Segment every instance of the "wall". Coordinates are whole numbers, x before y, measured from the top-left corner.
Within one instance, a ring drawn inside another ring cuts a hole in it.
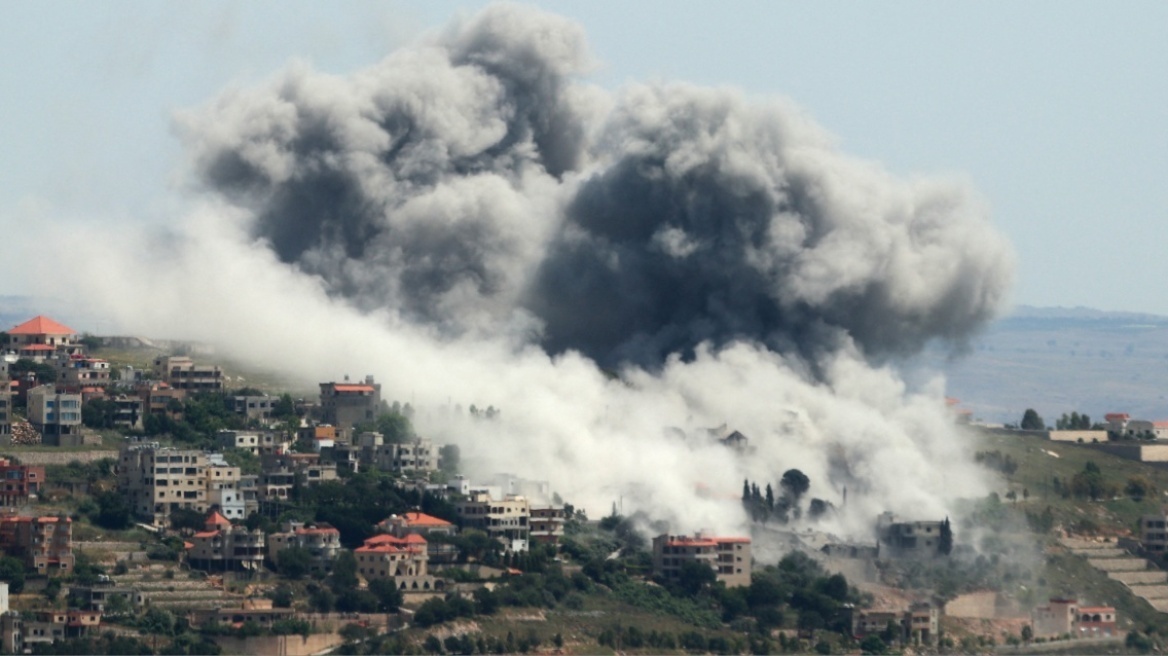
[[[309,656],[330,649],[343,643],[343,639],[338,633],[321,633],[304,637],[299,635],[254,637],[249,638],[215,637],[214,642],[218,644],[225,654],[234,654],[260,656]]]

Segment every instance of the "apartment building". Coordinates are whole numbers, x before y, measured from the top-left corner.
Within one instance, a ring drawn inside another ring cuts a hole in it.
[[[1072,637],[1101,637],[1117,635],[1117,615],[1114,607],[1100,606],[1082,606],[1075,598],[1051,598],[1046,605],[1036,607],[1030,612],[1035,637],[1052,638],[1068,635]]]
[[[354,550],[354,555],[357,561],[358,573],[367,580],[382,579],[391,579],[400,590],[409,591],[436,590],[441,588],[441,582],[428,573],[428,552],[426,540],[419,535],[413,534],[400,538],[387,534],[378,534],[366,540],[363,545]]]
[[[80,433],[82,423],[81,412],[82,398],[80,394],[64,393],[51,383],[35,387],[28,391],[27,404],[28,418],[33,427],[41,433],[43,443],[55,446],[72,446],[77,439],[69,437]]]
[[[530,507],[526,498],[519,495],[507,495],[501,499],[492,498],[491,492],[480,490],[472,490],[468,496],[455,502],[455,509],[459,516],[463,527],[482,530],[505,545],[508,551],[522,552],[527,550],[530,533]]]
[[[183,412],[183,403],[186,397],[186,392],[163,382],[156,382],[138,386],[137,393],[143,402],[143,414],[159,416],[168,416],[175,418],[181,417]]]
[[[400,473],[422,473],[438,471],[438,453],[430,440],[418,438],[406,443],[387,443],[383,435],[374,431],[358,434],[351,444],[339,444],[333,448],[333,459],[339,463],[356,463],[359,469],[372,469],[380,471]]]
[[[714,570],[717,580],[725,583],[727,587],[749,586],[751,581],[751,541],[749,537],[715,537],[699,532],[692,536],[677,536],[665,534],[653,538],[653,574],[666,580],[679,580],[684,564],[691,562],[702,563]]]
[[[37,498],[46,482],[44,466],[24,465],[18,465],[4,458],[0,458],[0,505],[7,506],[22,506]]]
[[[241,415],[250,420],[265,421],[271,419],[273,409],[278,399],[267,395],[256,396],[252,395],[234,396],[231,400],[232,409],[235,414]]]
[[[330,570],[333,562],[341,550],[340,535],[337,529],[327,524],[305,524],[301,522],[284,522],[281,532],[273,533],[267,536],[268,559],[279,569],[280,554],[283,550],[294,547],[307,550],[312,557],[311,566],[314,571],[326,572]]]
[[[256,455],[270,454],[285,450],[289,445],[281,433],[267,431],[261,432],[250,432],[226,430],[221,430],[216,435],[217,443],[220,448],[228,449],[232,448],[244,450]]]
[[[222,391],[224,387],[224,375],[222,369],[215,365],[204,365],[196,364],[190,357],[182,356],[162,356],[153,361],[153,371],[156,377],[169,384],[173,388],[191,392],[215,392]]]
[[[882,556],[894,558],[928,558],[945,554],[944,549],[946,522],[940,521],[903,521],[890,512],[884,512],[878,517],[877,526],[878,543],[883,547]],[[950,533],[949,539],[951,547],[952,537]]]
[[[305,453],[281,452],[261,456],[261,469],[265,472],[285,473],[289,472],[294,474],[296,482],[309,486],[338,479],[337,468],[335,463],[321,461],[321,456],[317,453]]]
[[[119,490],[125,494],[134,514],[157,525],[165,525],[171,511],[183,508],[206,512],[208,507],[207,494],[208,455],[199,450],[164,447],[155,442],[126,444],[120,451],[118,469]]]
[[[885,632],[890,625],[895,629],[895,638],[905,644],[920,646],[935,645],[939,635],[940,610],[938,606],[927,601],[913,602],[906,609],[900,610],[874,609],[854,610],[851,614],[851,631],[854,638],[860,640],[868,636]]]
[[[336,382],[320,383],[321,415],[321,423],[333,425],[346,434],[357,424],[374,421],[383,408],[380,395],[381,385],[375,382],[373,376],[367,376],[363,383]]]
[[[143,428],[144,406],[142,399],[136,396],[129,396],[120,394],[108,399],[114,406],[113,424],[117,427],[134,430]]]
[[[7,612],[0,616],[0,639],[4,653],[35,653],[38,645],[50,645],[59,640],[83,637],[92,631],[100,629],[102,616],[101,612],[77,610],[54,611],[27,613]]]
[[[5,553],[15,555],[23,559],[26,567],[35,570],[38,574],[51,576],[59,574],[70,574],[74,569],[74,556],[72,550],[72,522],[68,516],[9,516],[0,516],[0,547]]]
[[[1147,552],[1151,554],[1164,554],[1168,549],[1168,509],[1161,509],[1160,513],[1144,515],[1140,518],[1139,533],[1140,545]]]
[[[240,488],[241,468],[229,465],[220,453],[212,453],[207,455],[208,462],[205,470],[206,478],[206,500],[208,508],[217,508],[219,513],[230,521],[241,521],[247,518],[248,512],[243,493]]]
[[[234,525],[219,513],[213,511],[208,517],[205,530],[194,534],[189,538],[188,561],[192,568],[214,571],[260,571],[266,551],[265,533],[258,529],[250,531],[244,526]]]

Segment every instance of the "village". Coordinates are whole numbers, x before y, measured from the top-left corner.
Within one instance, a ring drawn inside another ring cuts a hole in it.
[[[724,612],[707,626],[727,630],[751,616],[754,629],[737,638],[694,633],[648,636],[609,631],[595,636],[527,635],[518,641],[466,643],[466,632],[427,642],[426,651],[464,653],[545,649],[643,648],[719,651],[883,650],[910,646],[925,650],[1066,640],[1122,641],[1127,620],[1102,600],[1056,595],[1028,606],[995,590],[944,597],[927,585],[899,591],[887,585],[887,572],[973,553],[947,519],[901,519],[888,512],[874,519],[871,541],[844,541],[808,528],[785,527],[787,508],[800,504],[799,475],[783,476],[777,500],[770,486],[744,485],[743,507],[755,520],[754,535],[660,534],[647,543],[619,513],[593,521],[554,492],[551,483],[505,474],[474,482],[459,472],[459,450],[413,433],[409,407],[385,402],[375,377],[319,383],[319,398],[297,400],[254,390],[232,391],[223,368],[183,355],[159,355],[148,370],[118,367],[92,353],[100,342],[42,315],[5,331],[0,378],[0,441],[13,452],[1,461],[0,548],[22,571],[0,570],[0,633],[6,653],[28,653],[68,639],[184,639],[191,652],[311,654],[361,642],[398,649],[405,643],[375,642],[408,629],[493,612],[504,598],[524,607],[524,575],[566,577],[568,590],[547,602],[580,605],[578,594],[602,585],[614,590],[636,579],[676,587],[678,595],[712,595]],[[1065,537],[1066,545],[1161,610],[1168,611],[1168,575],[1141,556],[1162,557],[1168,542],[1163,512],[1141,518],[1139,534],[1108,543]],[[817,601],[782,600],[772,588],[780,570],[798,565],[810,571]],[[204,409],[192,399],[218,398],[228,427],[197,435],[189,426]],[[1049,431],[1036,439],[1080,445],[1110,441],[1104,431]],[[751,547],[760,536],[789,550],[778,571],[759,562]],[[1004,619],[972,642],[976,630],[957,641],[942,628],[947,617],[970,625]],[[1140,440],[1161,428],[1116,415],[1107,419]],[[733,431],[717,438],[729,448],[746,449],[749,437]],[[810,514],[830,512],[830,505],[811,500]],[[53,472],[82,473],[54,481]],[[488,420],[498,410],[474,410]]]

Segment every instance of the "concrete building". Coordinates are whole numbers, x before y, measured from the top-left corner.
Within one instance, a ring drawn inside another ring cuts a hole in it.
[[[44,466],[22,465],[17,465],[5,458],[0,458],[0,505],[7,506],[23,506],[36,499],[42,490],[46,480]]]
[[[1122,436],[1126,433],[1127,425],[1130,419],[1130,415],[1126,413],[1107,413],[1104,418],[1106,423],[1106,428],[1107,432],[1112,433],[1118,436]]]
[[[1168,549],[1168,509],[1161,509],[1160,513],[1145,515],[1140,518],[1139,537],[1141,547],[1150,554],[1163,555]]]
[[[66,389],[77,391],[84,387],[106,387],[111,383],[110,366],[107,360],[87,356],[80,353],[58,357],[54,361],[58,369],[57,384]]]
[[[26,566],[41,575],[69,574],[73,571],[74,557],[72,550],[72,523],[70,518],[63,516],[0,516],[0,547],[5,553],[17,555],[22,558]]]
[[[82,398],[80,394],[63,393],[53,383],[35,387],[28,392],[27,404],[28,420],[37,431],[41,433],[43,444],[58,446],[72,446],[80,444],[80,438],[69,438],[80,433],[82,423],[81,412]]]
[[[429,591],[442,589],[440,580],[436,580],[428,571],[428,552],[426,540],[419,535],[413,533],[401,539],[388,534],[378,534],[366,540],[362,546],[354,550],[359,574],[367,580],[384,579],[391,579],[399,589],[405,591]]]
[[[109,399],[114,405],[114,416],[113,420],[114,426],[130,430],[143,429],[144,405],[142,399],[136,396],[129,396],[120,394]]]
[[[335,463],[321,461],[321,456],[317,453],[297,453],[285,451],[261,456],[261,471],[275,473],[293,473],[294,481],[306,486],[310,486],[325,482],[338,480],[337,468]],[[261,485],[265,479],[261,473]]]
[[[563,538],[566,515],[563,506],[546,505],[548,506],[531,506],[530,511],[530,538],[532,542],[547,544],[558,545]]]
[[[153,363],[153,370],[156,377],[169,384],[173,388],[190,392],[215,392],[222,391],[224,386],[224,375],[222,369],[215,365],[198,365],[190,357],[182,356],[163,356],[155,359]]]
[[[183,403],[186,397],[186,392],[163,382],[155,382],[138,386],[137,393],[143,402],[143,410],[144,414],[159,416],[169,416],[173,418],[180,418],[183,413]]]
[[[396,515],[392,515],[375,526],[378,531],[390,534],[398,538],[405,538],[411,535],[418,535],[426,539],[429,559],[431,563],[453,562],[457,556],[458,550],[456,546],[441,541],[442,537],[448,537],[457,534],[459,528],[451,522],[417,511]]]
[[[888,630],[890,624],[895,630],[895,636],[902,644],[920,646],[935,645],[939,636],[939,628],[940,610],[938,606],[926,601],[912,603],[906,610],[867,609],[853,611],[851,615],[852,636],[859,641],[870,635],[880,634]]]
[[[38,645],[49,645],[60,640],[83,637],[92,631],[100,629],[102,616],[100,612],[77,610],[66,611],[39,611],[32,613],[21,613],[9,612],[0,616],[0,636],[2,636],[3,650],[7,653],[33,653]]]
[[[1117,615],[1114,607],[1102,606],[1081,606],[1075,598],[1051,598],[1047,605],[1035,607],[1031,613],[1032,625],[1035,637],[1049,638],[1068,636],[1072,638],[1118,636],[1117,623]]]
[[[272,454],[286,449],[290,446],[281,433],[267,431],[261,432],[250,432],[226,430],[221,430],[216,435],[218,446],[225,449],[235,448],[247,451],[255,455]]]
[[[13,399],[12,389],[10,382],[6,375],[0,375],[0,444],[11,444],[12,405]]]
[[[356,424],[374,421],[383,410],[380,394],[381,385],[374,382],[373,376],[367,376],[364,383],[320,383],[321,413],[321,423],[332,425],[347,435]]]
[[[455,509],[459,516],[463,527],[479,529],[501,542],[510,551],[521,552],[527,550],[530,532],[530,507],[526,498],[518,495],[508,495],[500,499],[485,491],[473,491],[467,497],[454,501]]]
[[[301,522],[285,522],[282,531],[267,536],[268,559],[279,569],[280,554],[283,550],[294,547],[307,550],[312,557],[311,570],[325,572],[331,570],[332,564],[341,550],[340,535],[337,529],[327,524],[305,524]]]
[[[264,533],[260,530],[250,531],[244,526],[233,525],[219,513],[211,512],[206,523],[206,529],[191,536],[188,549],[188,561],[192,568],[214,571],[260,571],[266,552],[266,542]]]
[[[224,459],[221,453],[208,454],[208,462],[205,470],[206,478],[206,500],[208,508],[216,508],[220,514],[230,521],[241,521],[247,518],[248,513],[243,494],[240,488],[241,471],[239,467],[230,466]]]
[[[183,508],[203,512],[207,512],[207,454],[200,450],[163,447],[155,442],[127,444],[120,450],[118,468],[119,490],[125,495],[133,513],[139,517],[158,525],[165,525],[171,511]]]
[[[728,587],[749,586],[751,581],[751,541],[749,537],[724,537],[708,536],[700,532],[692,536],[659,535],[653,539],[653,574],[666,580],[679,580],[684,564],[691,562],[697,562],[708,566],[714,570],[717,580],[723,582]]]
[[[891,558],[927,558],[945,554],[943,533],[947,530],[945,521],[903,521],[890,512],[880,514],[877,523],[877,535],[882,555]],[[952,533],[948,537],[950,549],[952,545]]]
[[[231,400],[233,411],[237,414],[245,417],[250,420],[266,421],[271,419],[272,411],[278,399],[267,395],[260,396],[234,396]]]
[[[140,590],[132,587],[115,585],[112,581],[104,580],[89,586],[73,584],[69,585],[69,595],[71,604],[75,603],[81,610],[95,611],[107,614],[114,599],[119,598],[123,600],[125,608],[134,609],[141,606],[145,601],[145,597]]]

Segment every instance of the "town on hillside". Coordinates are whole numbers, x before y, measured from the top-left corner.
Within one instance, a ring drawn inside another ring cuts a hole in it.
[[[978,447],[976,458],[1001,491],[966,503],[953,517],[873,516],[869,535],[839,537],[822,528],[835,507],[810,495],[811,480],[795,467],[768,480],[742,481],[742,507],[751,529],[739,535],[712,534],[697,527],[652,532],[653,518],[620,514],[592,517],[556,492],[556,480],[531,480],[506,472],[473,480],[456,444],[439,444],[415,431],[411,406],[385,399],[375,376],[319,382],[319,394],[301,398],[286,390],[242,387],[212,358],[83,333],[41,315],[0,332],[0,548],[0,651],[11,653],[315,654],[320,653],[913,653],[1153,651],[1168,634],[1168,513],[1161,504],[1168,480],[1168,424],[1111,413],[1099,424],[1074,411],[1049,428],[1030,410],[1017,426],[980,426],[951,399],[952,418]],[[749,452],[750,437],[725,425],[708,436],[726,448]],[[491,422],[504,410],[471,408],[477,421]]]

